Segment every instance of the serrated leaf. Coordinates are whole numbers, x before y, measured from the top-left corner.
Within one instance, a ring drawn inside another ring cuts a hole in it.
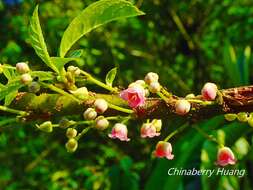
[[[56,66],[53,63],[50,58],[50,56],[47,50],[47,48],[43,35],[40,24],[38,13],[38,5],[37,5],[33,13],[30,24],[30,38],[31,44],[35,51],[38,56],[52,69],[56,72],[59,73]]]
[[[117,68],[114,68],[112,69],[107,73],[106,78],[105,80],[107,85],[112,86],[112,85],[117,73]]]
[[[118,19],[136,16],[145,14],[129,2],[124,0],[101,0],[92,4],[83,10],[80,15],[74,18],[64,33],[61,41],[60,48],[60,57],[64,57],[69,50],[73,45],[75,43],[83,36],[88,33],[92,30],[102,25],[107,23]]]
[[[65,64],[71,61],[78,61],[78,58],[73,57],[72,59],[72,57],[68,58],[56,57],[51,57],[51,59],[52,61],[59,71],[61,71]]]

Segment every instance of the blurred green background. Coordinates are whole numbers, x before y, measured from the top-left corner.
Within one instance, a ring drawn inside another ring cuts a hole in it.
[[[213,176],[209,178],[205,176],[167,176],[167,170],[172,167],[184,168],[209,169],[215,168],[214,163],[216,156],[216,145],[205,139],[192,128],[172,139],[175,156],[173,161],[153,159],[151,154],[155,147],[156,142],[181,125],[181,121],[177,119],[165,118],[161,137],[150,139],[141,139],[138,134],[142,122],[132,122],[129,126],[131,141],[127,143],[112,140],[107,138],[106,134],[93,131],[89,132],[79,143],[79,147],[76,153],[72,154],[67,153],[64,146],[66,139],[64,132],[60,130],[50,135],[38,131],[31,125],[25,124],[2,126],[6,118],[0,115],[0,188],[9,190],[36,189],[68,190],[73,189],[118,189],[127,190],[144,189],[148,190],[167,189],[175,190],[180,189],[199,189],[210,190],[217,189],[236,190],[241,189],[245,190],[253,188],[253,153],[251,147],[253,142],[252,130],[248,125],[235,122],[231,123],[225,122],[222,115],[196,124],[208,133],[218,137],[220,142],[225,142],[226,146],[231,146],[239,161],[237,165],[227,168],[246,169],[246,176],[239,178],[235,176]],[[161,83],[177,95],[184,96],[190,92],[198,94],[203,84],[208,81],[215,82],[222,88],[251,84],[253,77],[251,48],[253,44],[253,2],[249,0],[208,0],[204,1],[198,0],[177,1],[173,0],[133,0],[132,2],[147,14],[144,16],[113,22],[97,29],[82,39],[75,45],[74,49],[83,49],[82,61],[78,62],[78,66],[102,79],[110,69],[116,66],[120,69],[116,84],[125,88],[132,81],[143,78],[147,72],[151,71],[159,73]],[[51,55],[56,55],[62,34],[70,21],[88,5],[95,1],[87,0],[0,0],[0,63],[7,63],[13,65],[21,61],[28,61],[33,69],[47,69],[28,43],[28,29],[29,19],[36,4],[40,4],[40,19],[46,41]],[[101,89],[89,88],[97,91]]]

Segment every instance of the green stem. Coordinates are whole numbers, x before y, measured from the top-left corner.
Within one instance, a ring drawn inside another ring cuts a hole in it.
[[[164,96],[161,92],[160,92],[155,93],[163,100],[166,102],[168,101],[168,98]]]
[[[187,127],[188,127],[188,122],[184,124],[174,131],[167,136],[164,140],[166,142],[173,137],[173,136],[182,131]]]
[[[201,104],[202,105],[212,105],[216,103],[213,101],[204,101],[196,99],[187,99],[188,102],[197,103]]]
[[[168,92],[163,86],[161,89],[161,93],[165,95],[167,98],[171,98],[172,97],[172,93]]]
[[[11,66],[3,65],[4,68],[16,70],[16,67]]]
[[[134,113],[134,111],[130,109],[124,108],[121,107],[110,103],[108,103],[108,107],[119,111],[122,112],[130,114]]]
[[[82,132],[78,134],[77,137],[74,138],[78,141],[84,134],[86,134],[91,128],[92,127],[87,127],[85,128],[81,131]]]
[[[81,101],[77,98],[71,94],[70,94],[63,90],[51,84],[47,84],[43,82],[39,82],[41,85],[47,88],[51,89],[51,90],[63,95],[68,97],[74,100],[79,103],[81,103]]]
[[[217,143],[219,146],[223,147],[223,145],[219,143],[215,137],[211,136],[208,134],[203,130],[197,126],[196,125],[191,127],[194,128],[196,130],[203,136],[210,141]]]
[[[3,111],[11,113],[16,114],[23,116],[26,116],[30,114],[27,112],[14,109],[6,107],[7,106],[1,106],[0,104],[0,110]]]
[[[0,121],[0,126],[4,126],[4,125],[16,122],[18,120],[15,118],[8,118],[2,121]]]
[[[105,83],[102,82],[98,80],[93,77],[88,73],[82,70],[81,69],[81,73],[87,77],[87,79],[95,84],[96,84],[101,87],[105,89],[110,91],[111,92],[116,93],[117,91],[117,89],[105,84]]]

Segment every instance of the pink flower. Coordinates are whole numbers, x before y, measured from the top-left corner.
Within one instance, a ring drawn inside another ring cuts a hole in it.
[[[217,89],[218,89],[216,85],[216,84],[208,82],[208,83],[205,84],[202,89],[201,93],[204,100],[209,100],[207,101],[213,100],[215,99],[217,94]]]
[[[171,160],[175,157],[174,156],[172,153],[172,147],[170,143],[163,141],[159,141],[156,146],[156,149],[154,153],[155,156],[161,158],[165,157],[166,158],[170,160]]]
[[[145,91],[143,87],[139,85],[129,86],[126,90],[124,90],[120,93],[120,97],[125,100],[128,101],[128,105],[132,108],[135,108],[144,104],[145,100]]]
[[[126,125],[120,123],[116,123],[112,129],[111,134],[108,135],[109,137],[113,139],[117,138],[121,140],[122,141],[128,141],[130,140],[127,136],[128,131]]]
[[[225,166],[229,164],[232,165],[234,165],[236,162],[235,156],[234,155],[230,148],[226,147],[222,147],[224,148],[220,148],[218,151],[216,164],[221,166]]]
[[[181,115],[185,115],[189,112],[191,108],[191,104],[186,100],[182,100],[184,99],[180,100],[177,100],[175,104],[175,110],[177,114]]]
[[[142,138],[146,138],[147,137],[152,138],[156,136],[159,136],[160,134],[161,133],[157,133],[157,129],[156,129],[155,125],[154,125],[151,123],[146,123],[142,125],[141,130],[141,136]]]

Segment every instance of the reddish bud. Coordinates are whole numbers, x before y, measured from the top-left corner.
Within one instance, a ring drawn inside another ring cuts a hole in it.
[[[208,83],[210,82],[206,83],[203,87],[201,92],[202,96],[203,99],[208,101],[215,100],[217,93],[218,88],[217,88],[216,84],[212,83]]]
[[[170,160],[171,160],[175,157],[174,156],[172,153],[172,147],[170,143],[168,142],[163,141],[159,141],[156,146],[156,149],[154,153],[155,156],[161,158],[165,157],[166,158]]]
[[[225,166],[231,164],[229,165],[234,165],[236,162],[235,156],[234,155],[230,148],[226,147],[223,147],[218,150],[218,151],[216,164],[221,166]]]
[[[177,100],[175,105],[175,109],[176,113],[180,115],[184,115],[188,113],[189,112],[191,108],[191,104],[186,100]]]

